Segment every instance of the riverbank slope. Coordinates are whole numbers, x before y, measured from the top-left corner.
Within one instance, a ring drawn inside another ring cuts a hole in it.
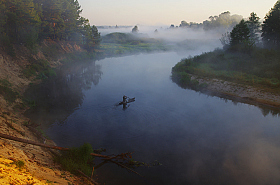
[[[16,137],[34,141],[51,145],[56,145],[50,140],[44,138],[41,132],[35,128],[30,126],[30,120],[23,116],[23,112],[28,108],[28,103],[24,102],[22,95],[30,83],[39,83],[43,79],[37,77],[45,71],[31,71],[32,75],[25,73],[27,69],[33,69],[37,64],[41,64],[40,61],[44,61],[44,65],[48,66],[48,70],[62,65],[60,61],[64,58],[65,54],[74,53],[79,53],[84,52],[78,45],[64,42],[56,43],[52,41],[46,41],[33,53],[23,46],[15,46],[16,57],[11,57],[1,50],[0,51],[0,124],[0,129],[1,133]],[[0,138],[0,184],[48,184],[52,183],[59,184],[92,184],[85,178],[79,177],[62,170],[60,165],[54,163],[53,156],[54,151],[37,146],[22,143],[2,138]]]
[[[218,96],[237,100],[237,101],[254,104],[261,104],[273,107],[276,107],[280,108],[280,95],[271,91],[264,89],[259,88],[248,85],[231,82],[219,79],[203,78],[201,78],[197,76],[192,75],[192,79],[198,81],[200,85],[201,84],[207,84],[207,85],[203,91],[208,92],[206,93]]]

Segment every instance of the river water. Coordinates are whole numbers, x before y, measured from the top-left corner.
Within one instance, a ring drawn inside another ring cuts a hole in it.
[[[30,118],[35,122],[39,123],[48,136],[56,142],[58,146],[67,147],[79,146],[86,142],[90,143],[94,148],[106,148],[106,154],[117,154],[132,151],[134,160],[152,163],[156,160],[163,165],[150,167],[141,167],[133,169],[145,177],[141,177],[115,165],[108,163],[97,169],[96,173],[100,181],[106,184],[234,184],[280,184],[280,120],[278,115],[269,113],[269,110],[246,104],[209,96],[192,90],[181,88],[170,80],[171,68],[184,57],[202,53],[191,51],[187,53],[171,52],[167,53],[145,54],[104,59],[81,64],[63,69],[56,78],[34,87],[29,93],[30,97],[36,99],[37,107],[29,113]],[[131,103],[126,107],[114,105],[122,100],[123,95],[130,97],[135,97],[136,101]]]

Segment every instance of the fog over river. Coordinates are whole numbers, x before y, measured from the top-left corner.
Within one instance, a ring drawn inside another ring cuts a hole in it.
[[[36,97],[37,109],[29,112],[29,117],[35,122],[40,123],[42,128],[50,138],[54,140],[58,146],[67,147],[79,146],[86,142],[90,143],[96,149],[104,147],[107,151],[103,154],[116,154],[128,152],[133,152],[133,160],[152,163],[156,160],[163,165],[159,166],[134,168],[133,169],[145,177],[141,177],[113,164],[108,163],[95,170],[99,181],[108,185],[113,184],[169,184],[280,184],[280,120],[278,115],[265,114],[263,109],[254,106],[210,96],[187,89],[183,89],[171,81],[171,68],[183,58],[201,53],[201,51],[191,51],[182,53],[170,52],[165,53],[143,54],[103,59],[70,67],[63,67],[57,77],[31,89],[28,93],[30,97]],[[123,95],[136,98],[135,102],[130,103],[126,108],[114,105],[122,100]]]

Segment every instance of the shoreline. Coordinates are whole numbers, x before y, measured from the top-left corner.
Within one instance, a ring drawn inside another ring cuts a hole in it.
[[[15,141],[3,138],[0,138],[0,174],[0,184],[49,184],[55,183],[64,185],[73,184],[92,184],[87,178],[74,175],[67,171],[62,170],[59,164],[55,163],[53,159],[54,153],[57,153],[57,151]],[[51,139],[44,139],[41,132],[31,125],[35,123],[30,124],[30,120],[23,114],[28,107],[24,104],[21,98],[25,91],[31,83],[40,83],[42,79],[38,79],[34,76],[29,78],[22,75],[22,70],[31,65],[30,61],[28,60],[30,56],[34,58],[34,60],[47,60],[52,68],[57,68],[64,64],[59,61],[64,58],[54,59],[49,59],[39,50],[36,55],[29,54],[28,50],[22,46],[18,46],[16,49],[17,57],[11,57],[2,51],[0,49],[0,80],[4,80],[8,81],[10,85],[9,88],[18,92],[18,96],[15,101],[9,102],[1,93],[0,98],[0,125],[1,133],[24,139],[31,140],[36,142],[45,143],[49,145],[56,145]],[[82,52],[82,49],[75,45],[71,45],[67,43],[56,43],[60,48],[59,52],[62,54],[69,53]],[[45,47],[51,47],[52,43],[44,42]],[[20,160],[23,165],[22,169],[16,165]]]
[[[200,92],[213,96],[216,96],[222,98],[224,98],[243,103],[247,103],[253,105],[261,106],[265,106],[266,108],[279,109],[279,113],[280,111],[280,95],[269,91],[248,85],[241,84],[218,79],[214,78],[215,79],[207,78],[202,78],[197,76],[191,75],[191,80],[196,80],[200,83],[198,84],[206,83],[207,87]]]
[[[46,183],[49,182],[59,182],[59,184],[77,183],[78,184],[86,181],[86,179],[71,174],[62,170],[59,165],[53,162],[52,155],[53,150],[47,150],[40,147],[0,138],[0,164],[2,159],[1,158],[10,159],[9,164],[16,161],[23,160],[25,163],[25,168],[30,172],[32,176]],[[273,113],[280,114],[280,95],[247,85],[240,84],[217,79],[204,78],[191,75],[192,80],[197,80],[200,84],[205,83],[209,85],[200,92],[211,96],[215,96],[235,102],[240,102],[258,106],[264,110],[268,109]],[[30,127],[28,118],[24,116],[22,110],[13,109],[14,105],[22,103],[21,99],[17,99],[14,103],[10,104],[0,95],[0,127],[2,133],[25,139],[44,142],[42,138],[36,134],[36,130]],[[19,61],[13,60],[9,57],[0,54],[0,64],[3,64],[3,68],[0,71],[0,77],[4,78],[6,75],[11,74],[9,78],[15,89],[21,89],[20,94],[24,91],[30,83],[35,82],[31,79],[21,77]],[[54,67],[58,67],[62,65],[58,60],[49,62]],[[45,144],[54,145],[56,144],[51,140],[47,139]],[[21,59],[21,64],[28,65],[27,59]],[[44,56],[39,53],[37,58],[44,58]],[[88,180],[85,184],[91,184]],[[38,84],[40,80],[36,81]],[[0,179],[0,185],[1,183],[1,177]]]

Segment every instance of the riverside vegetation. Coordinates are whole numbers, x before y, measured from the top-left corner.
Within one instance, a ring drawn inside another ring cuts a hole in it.
[[[259,17],[253,12],[247,21],[241,20],[239,24],[236,25],[230,33],[225,33],[220,40],[223,45],[223,49],[215,49],[214,51],[201,54],[201,55],[183,59],[172,68],[172,79],[182,87],[189,87],[195,89],[203,90],[208,84],[201,84],[195,79],[191,78],[192,74],[201,78],[207,78],[218,79],[252,86],[270,92],[278,94],[280,93],[280,75],[279,71],[280,65],[279,43],[280,39],[279,34],[280,33],[279,26],[279,19],[280,1],[278,1],[266,16],[262,26],[259,21]],[[262,27],[262,31],[260,31],[260,27]],[[261,40],[259,37],[261,34]]]
[[[31,105],[29,100],[24,100],[22,95],[29,84],[38,83],[45,79],[56,75],[55,68],[63,64],[76,62],[93,58],[162,50],[164,51],[169,49],[162,41],[143,37],[137,37],[137,34],[131,34],[115,33],[102,37],[94,25],[91,26],[86,18],[79,16],[82,11],[78,1],[60,0],[62,1],[37,0],[17,0],[13,1],[1,1],[0,4],[0,60],[1,64],[0,75],[0,91],[1,111],[3,116],[7,108],[11,112],[20,113],[27,109]],[[279,69],[279,54],[272,49],[262,49],[251,47],[251,42],[245,39],[247,42],[230,43],[225,42],[225,51],[219,50],[184,60],[173,68],[173,75],[183,83],[191,82],[192,86],[196,88],[204,88],[206,85],[191,79],[189,73],[200,75],[222,77],[226,79],[234,79],[242,80],[247,83],[260,84],[264,84],[275,89],[279,88],[279,72],[275,69]],[[37,139],[24,124],[27,122],[26,118],[16,119],[18,123],[10,123],[14,126],[8,129],[3,120],[7,119],[13,115],[9,116],[5,114],[1,123],[1,127],[3,131],[8,134],[12,133],[17,136],[26,138]],[[10,157],[15,157],[9,151],[21,154],[21,152],[14,149],[14,146],[25,152],[26,155],[21,155],[23,162],[27,164],[35,158],[31,153],[41,152],[41,149],[20,146],[14,142],[10,142],[11,146],[5,139],[5,143],[1,141],[2,151],[6,148],[6,151],[0,154]],[[71,170],[79,168],[89,161],[92,162],[92,158],[83,157],[84,160],[78,165],[69,158],[65,165],[62,158],[57,158],[65,169]],[[272,45],[269,30],[269,15],[266,20],[267,24],[263,28],[263,34],[264,42],[268,45]],[[216,18],[212,17],[211,21],[205,22],[209,29],[224,16],[229,17],[229,11]],[[193,27],[193,24],[189,25],[182,21],[181,27]],[[78,154],[73,154],[75,159],[81,150],[84,146],[79,149],[74,149]],[[86,175],[93,171],[86,165]],[[238,48],[244,47],[246,51],[245,53],[239,51]],[[72,155],[71,151],[70,153],[64,153],[67,157]],[[269,58],[269,63],[261,62]],[[87,146],[87,151],[92,151],[91,147]],[[272,11],[271,16],[276,17],[273,13],[277,11]],[[44,152],[45,157],[50,155]],[[72,167],[66,166],[73,163]],[[278,1],[276,8],[280,6]],[[31,102],[33,106],[37,102]],[[243,63],[245,58],[249,59]],[[19,133],[30,133],[23,135]],[[250,64],[254,62],[254,67]],[[237,45],[241,43],[242,47]],[[233,26],[232,22],[229,27]],[[2,101],[2,96],[5,101]]]
[[[30,0],[26,1],[20,0],[14,1],[0,1],[0,62],[1,66],[0,73],[0,103],[1,101],[0,113],[12,115],[17,114],[13,120],[17,120],[17,127],[14,122],[8,124],[7,117],[3,118],[6,122],[1,123],[2,132],[6,134],[12,134],[18,137],[35,140],[42,140],[42,134],[34,133],[34,129],[29,126],[29,121],[20,114],[30,107],[36,106],[36,102],[27,99],[23,95],[29,85],[40,83],[43,80],[56,76],[56,72],[55,68],[65,65],[95,59],[99,57],[114,56],[122,54],[129,54],[143,52],[148,52],[154,50],[166,50],[166,47],[159,41],[141,38],[128,34],[124,34],[123,37],[116,33],[105,37],[102,45],[100,33],[94,25],[91,26],[86,18],[80,16],[81,8],[77,1],[61,0],[63,1]],[[77,169],[88,175],[92,173],[92,162],[90,167],[87,162],[92,161],[93,158],[85,153],[81,154],[80,150],[84,151],[85,145],[80,148],[74,149],[63,153],[62,157],[57,157],[56,162],[60,163],[64,169],[75,173]],[[1,146],[6,146],[1,149],[1,155],[7,158],[11,158],[25,162],[28,169],[32,165],[29,161],[33,161],[35,154],[40,162],[47,160],[38,157],[41,149],[36,148],[30,151],[13,141],[1,140]],[[37,175],[44,179],[57,179],[54,181],[58,181],[59,177],[54,178],[47,175],[40,172],[40,167],[36,166]],[[51,153],[44,153],[44,156],[48,156],[48,166],[52,166]],[[27,153],[23,160],[20,154],[20,150]],[[11,150],[7,146],[12,147],[16,146],[19,150]],[[92,150],[91,146],[86,145],[87,151]],[[78,158],[82,158],[85,160],[77,161]],[[68,183],[72,179],[68,177]],[[107,38],[114,40],[110,42]],[[13,151],[13,155],[9,152]]]
[[[280,66],[279,60],[280,58],[279,52],[275,50],[263,49],[256,48],[249,53],[238,53],[217,49],[213,52],[203,53],[202,55],[196,56],[192,58],[183,59],[177,64],[172,68],[172,78],[176,81],[180,83],[181,85],[196,84],[198,85],[198,82],[194,80],[191,80],[191,74],[196,75],[203,77],[216,78],[228,81],[266,88],[270,88],[272,90],[279,93],[280,91],[280,75],[278,70]],[[206,86],[201,86],[202,88]]]
[[[125,55],[138,53],[145,52],[166,51],[172,49],[169,47],[161,40],[154,39],[147,36],[135,33],[126,33],[114,32],[116,33],[111,33],[106,35],[102,37],[102,41],[100,45],[100,49],[106,54],[104,55],[108,56]]]

